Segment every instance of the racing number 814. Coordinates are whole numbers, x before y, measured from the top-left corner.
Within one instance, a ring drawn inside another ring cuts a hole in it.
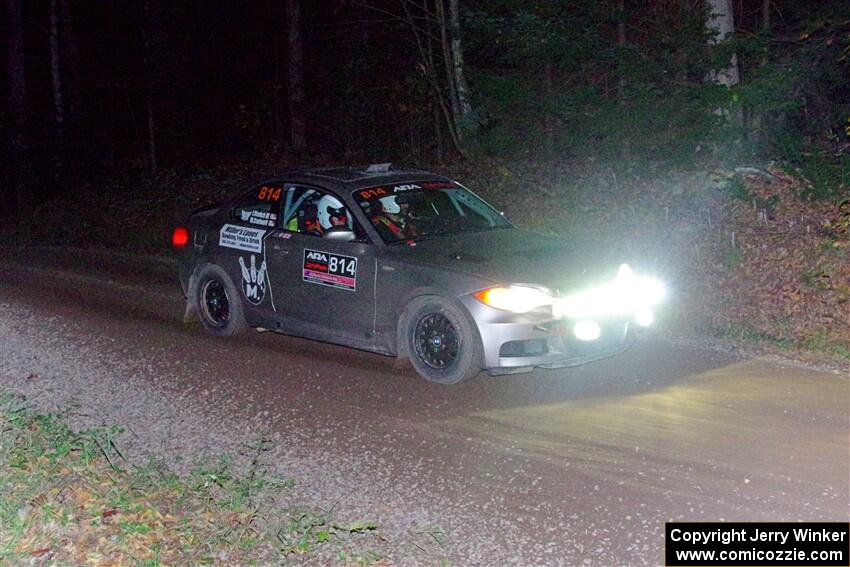
[[[347,260],[344,258],[339,258],[335,256],[330,256],[328,270],[329,268],[329,273],[336,274],[346,274],[352,277],[356,276],[356,260]]]
[[[274,187],[262,186],[259,191],[258,195],[258,199],[261,200],[279,201],[282,190],[280,187],[276,188]]]

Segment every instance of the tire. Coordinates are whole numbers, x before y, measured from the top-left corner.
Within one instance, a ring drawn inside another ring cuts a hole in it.
[[[410,361],[417,373],[429,381],[441,384],[455,384],[479,374],[483,366],[483,349],[479,335],[474,323],[462,309],[445,299],[435,296],[416,298],[408,305],[402,322],[405,345]]]
[[[195,308],[203,326],[208,333],[217,336],[232,336],[247,330],[248,326],[246,322],[242,301],[238,292],[231,279],[221,267],[213,264],[207,264],[200,269],[195,280]]]

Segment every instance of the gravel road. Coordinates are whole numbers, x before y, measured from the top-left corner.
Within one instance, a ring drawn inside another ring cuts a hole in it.
[[[850,388],[847,371],[830,372],[727,353],[701,346],[646,340],[621,357],[579,368],[497,378],[480,377],[454,387],[432,385],[383,356],[270,333],[223,339],[206,336],[198,324],[182,324],[182,300],[173,264],[167,260],[79,250],[3,248],[0,257],[0,386],[24,395],[40,410],[63,409],[76,426],[120,424],[128,429],[118,440],[127,454],[140,461],[155,457],[182,471],[203,456],[239,455],[262,431],[275,447],[267,459],[277,473],[297,480],[297,497],[310,505],[331,506],[340,520],[377,519],[385,539],[379,545],[391,564],[522,565],[660,565],[665,520],[847,520],[850,515]]]

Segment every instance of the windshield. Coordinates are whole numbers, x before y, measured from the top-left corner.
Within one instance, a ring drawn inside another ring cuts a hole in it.
[[[510,227],[510,223],[496,210],[472,193],[452,182],[438,180],[381,186],[355,191],[353,196],[384,241],[389,244],[419,240],[439,236]]]

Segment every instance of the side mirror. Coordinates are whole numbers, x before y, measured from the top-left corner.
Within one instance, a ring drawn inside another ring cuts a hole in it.
[[[330,241],[341,242],[350,242],[356,239],[355,233],[346,227],[337,227],[330,230],[324,234],[323,238]]]

